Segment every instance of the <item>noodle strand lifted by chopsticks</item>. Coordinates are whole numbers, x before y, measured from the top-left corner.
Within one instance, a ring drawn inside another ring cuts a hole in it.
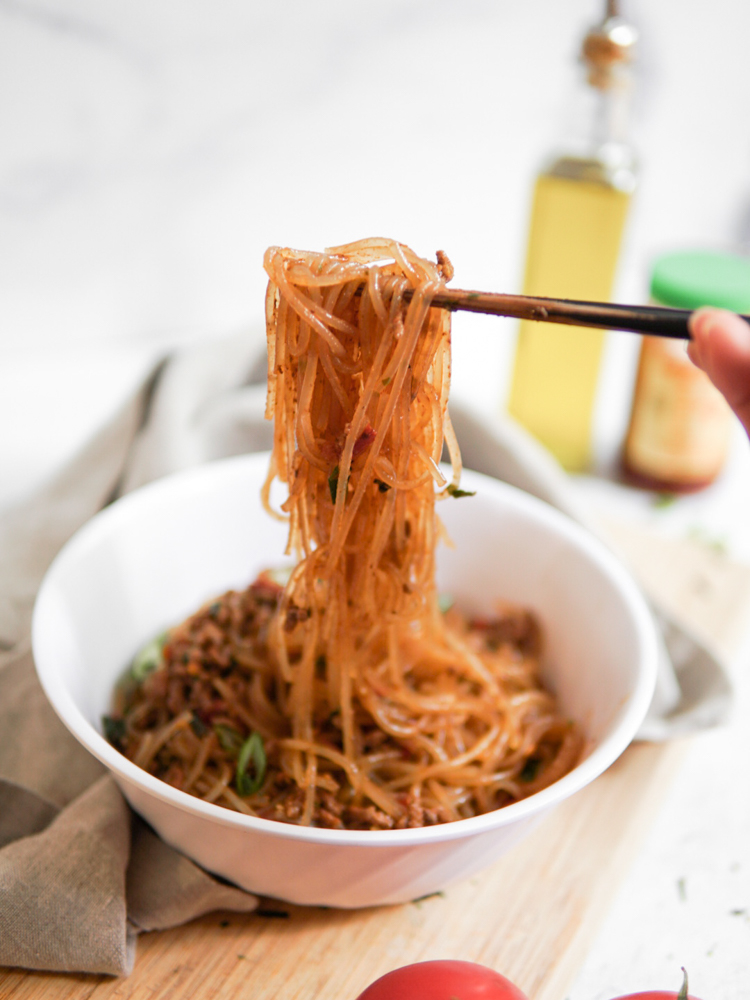
[[[136,704],[138,726],[126,724],[125,752],[153,763],[154,773],[218,802],[271,818],[332,826],[385,828],[455,820],[495,808],[537,789],[574,765],[581,737],[559,714],[538,680],[538,628],[530,616],[515,609],[493,622],[476,622],[439,609],[435,578],[435,547],[441,532],[434,503],[457,488],[461,472],[460,454],[447,412],[450,375],[450,312],[430,306],[431,298],[452,274],[444,254],[435,265],[394,241],[374,238],[314,254],[270,247],[263,262],[269,278],[266,306],[269,364],[266,416],[274,422],[273,448],[263,499],[271,514],[289,519],[288,549],[298,561],[283,591],[263,576],[243,594],[229,593],[170,633],[164,651],[165,667],[147,678],[134,700],[151,704],[147,712]],[[251,732],[262,738],[267,771],[253,757],[256,780],[244,771],[230,788],[225,765],[249,761]],[[289,492],[279,511],[271,510],[271,484],[276,478]],[[450,486],[438,466],[445,442],[454,468]],[[168,743],[171,733],[185,730],[191,715],[198,722],[177,747]]]

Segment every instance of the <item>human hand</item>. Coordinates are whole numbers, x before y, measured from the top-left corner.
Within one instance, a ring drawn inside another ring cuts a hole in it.
[[[688,346],[688,354],[692,362],[706,373],[711,381],[723,395],[750,436],[750,325],[734,313],[706,306],[692,314],[688,324],[692,339]]]

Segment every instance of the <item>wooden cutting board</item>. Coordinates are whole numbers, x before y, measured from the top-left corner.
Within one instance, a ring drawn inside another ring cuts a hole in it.
[[[437,895],[405,905],[356,911],[296,907],[267,900],[254,915],[214,914],[180,928],[141,936],[134,972],[127,979],[0,970],[0,999],[26,1000],[249,1000],[354,1000],[366,985],[390,969],[423,959],[456,958],[480,962],[502,972],[534,1000],[562,1000],[573,981],[609,905],[684,758],[689,740],[662,744],[633,744],[605,774],[545,818],[531,835],[488,870]],[[691,621],[728,654],[740,644],[750,607],[750,571],[705,548],[651,538],[641,540],[650,565],[662,567],[648,585],[689,602]],[[628,527],[625,540],[630,551],[637,550],[639,537]]]

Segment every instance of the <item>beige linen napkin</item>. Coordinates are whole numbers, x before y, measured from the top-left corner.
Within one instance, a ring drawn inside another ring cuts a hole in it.
[[[47,970],[127,974],[133,966],[136,933],[178,924],[215,909],[253,910],[254,896],[216,879],[160,841],[144,823],[133,816],[111,778],[67,732],[46,701],[34,671],[28,636],[33,600],[49,563],[72,533],[112,499],[155,478],[208,460],[270,447],[272,429],[263,419],[265,362],[260,337],[243,334],[209,341],[179,352],[156,367],[139,390],[77,456],[44,488],[0,516],[0,964]],[[670,617],[658,615],[665,641],[661,688],[642,736],[660,739],[722,722],[731,698],[723,663]],[[566,477],[540,447],[515,426],[499,419],[492,424],[456,407],[451,412],[467,466],[508,481],[579,517]]]
[[[247,376],[246,355],[258,356],[258,345],[245,337],[200,347],[159,366],[142,387],[66,468],[39,492],[0,515],[0,831],[0,964],[34,969],[126,975],[132,969],[136,933],[177,925],[217,909],[252,911],[258,903],[254,896],[217,880],[158,839],[145,823],[133,816],[112,779],[66,730],[47,702],[34,671],[28,636],[34,598],[47,567],[66,540],[106,503],[139,483],[216,455],[201,446],[216,414],[220,416],[228,390]],[[244,423],[239,399],[235,419],[220,436],[219,454],[230,454]],[[261,446],[249,433],[244,439],[249,448]]]

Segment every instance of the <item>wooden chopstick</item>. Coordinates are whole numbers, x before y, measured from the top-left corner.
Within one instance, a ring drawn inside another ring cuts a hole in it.
[[[664,307],[626,305],[484,292],[443,288],[432,297],[432,305],[454,311],[469,311],[543,322],[617,330],[677,339],[690,339],[687,322],[692,311]],[[750,324],[750,316],[742,316],[746,321]]]

